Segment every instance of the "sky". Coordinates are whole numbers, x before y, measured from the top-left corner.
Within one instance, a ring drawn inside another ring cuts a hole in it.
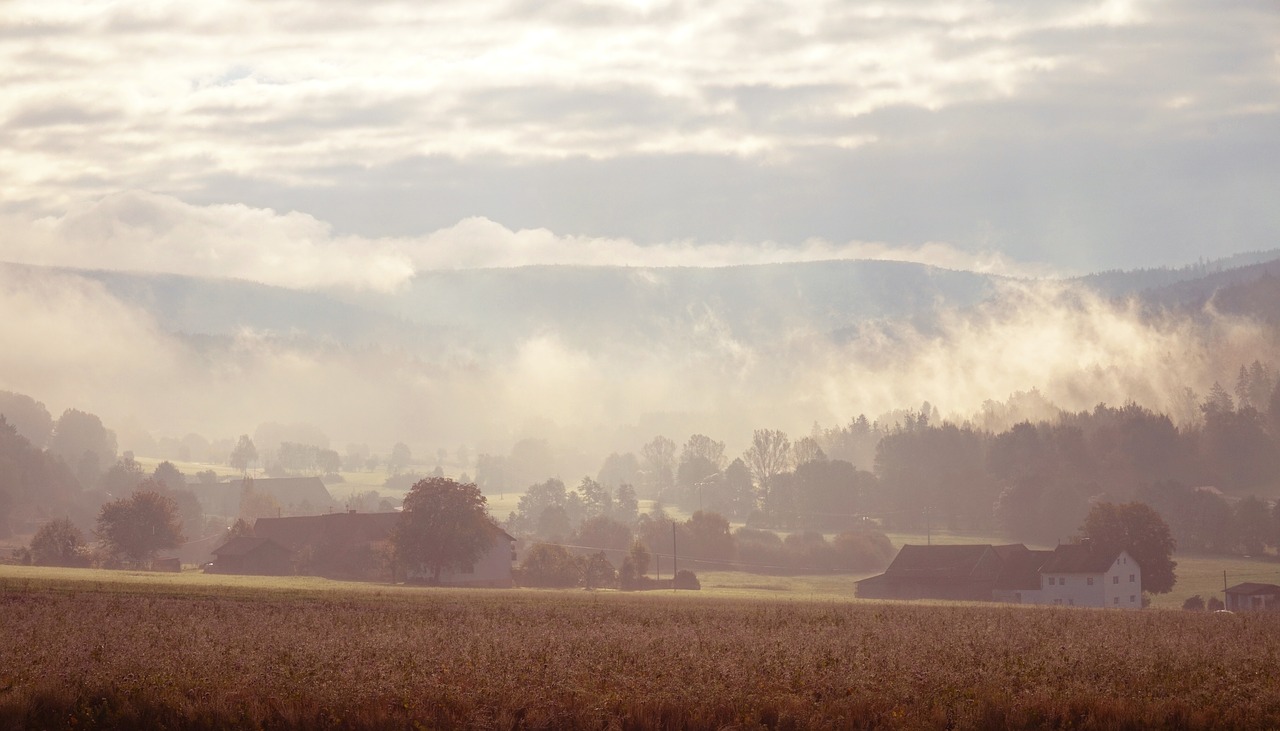
[[[767,348],[729,331],[710,308],[673,325],[661,342],[579,345],[548,327],[495,356],[456,343],[412,353],[388,342],[381,353],[246,327],[225,341],[163,330],[154,314],[71,274],[0,271],[0,388],[34,395],[56,415],[73,406],[159,434],[234,437],[266,421],[306,422],[385,452],[398,439],[424,449],[510,441],[563,428],[600,436],[599,450],[634,449],[663,423],[741,444],[752,428],[804,429],[931,402],[946,415],[966,419],[990,400],[1036,389],[1066,409],[1135,399],[1157,408],[1187,411],[1185,385],[1201,392],[1275,346],[1255,323],[1216,318],[1210,346],[1188,321],[1153,321],[1133,306],[1078,293],[1043,279],[1114,269],[1179,266],[1280,245],[1280,5],[1273,0],[1060,2],[779,0],[775,2],[590,0],[108,2],[0,0],[0,262],[243,279],[361,299],[411,291],[419,272],[533,265],[720,266],[843,259],[891,259],[1022,278],[984,308],[940,314],[930,329],[903,323],[851,323],[852,340],[834,343],[829,332],[792,331]]]
[[[841,258],[893,258],[963,269],[1029,276],[1169,265],[1280,246],[1280,7],[1273,0],[1050,2],[664,2],[660,0],[404,2],[77,2],[0,0],[0,259],[242,277],[279,285],[393,288],[419,270],[533,264],[713,265]]]

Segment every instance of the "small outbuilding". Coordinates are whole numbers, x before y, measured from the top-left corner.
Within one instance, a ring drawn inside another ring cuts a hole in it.
[[[215,557],[211,569],[211,573],[256,575],[287,575],[293,573],[293,551],[270,538],[247,536],[235,536],[225,544],[212,552]]]
[[[1254,611],[1280,609],[1280,586],[1264,583],[1245,582],[1225,589],[1225,609],[1232,611]]]

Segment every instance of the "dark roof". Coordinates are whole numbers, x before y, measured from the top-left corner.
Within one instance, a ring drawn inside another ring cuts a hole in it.
[[[234,537],[220,547],[211,552],[216,556],[241,556],[249,554],[269,544],[281,550],[288,550],[277,542],[268,538],[241,535]]]
[[[399,518],[400,513],[360,513],[344,512],[318,515],[270,518],[260,518],[255,521],[253,529],[255,536],[269,538],[293,550],[297,550],[307,545],[318,545],[325,543],[353,544],[388,540]]]
[[[998,555],[1002,555],[1004,561],[996,581],[995,588],[1005,590],[1035,590],[1041,588],[1040,569],[1053,554],[1051,550],[1031,550],[1019,543],[1011,546],[998,546],[994,548]]]
[[[956,581],[994,579],[998,573],[1000,562],[991,545],[934,545],[930,546],[904,545],[883,575],[890,579],[929,580],[934,581]]]
[[[1224,593],[1238,595],[1255,595],[1280,594],[1280,586],[1272,584],[1248,582],[1244,582],[1233,586],[1226,589]]]
[[[1088,543],[1059,545],[1039,570],[1044,573],[1070,574],[1075,573],[1104,573],[1110,568],[1121,552],[1120,550],[1103,551]]]
[[[297,550],[307,545],[338,544],[351,545],[389,540],[401,516],[399,512],[372,513],[343,512],[317,515],[269,518],[265,517],[256,520],[253,527],[254,536],[270,538],[292,550]],[[517,540],[490,522],[491,529],[509,541]]]

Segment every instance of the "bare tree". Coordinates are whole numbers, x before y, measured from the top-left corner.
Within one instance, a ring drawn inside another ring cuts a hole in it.
[[[775,477],[790,469],[792,453],[789,437],[782,430],[758,429],[753,432],[752,446],[744,453],[744,459],[756,479],[762,497],[766,497]]]
[[[675,444],[671,439],[659,435],[641,448],[641,456],[647,484],[652,495],[656,496],[666,489],[672,487],[674,483],[675,457]]]

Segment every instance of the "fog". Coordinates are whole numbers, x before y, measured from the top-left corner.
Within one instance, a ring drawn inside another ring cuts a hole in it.
[[[94,280],[66,271],[0,268],[0,343],[0,389],[24,393],[44,402],[55,417],[69,406],[99,414],[109,427],[139,426],[156,438],[195,432],[215,440],[252,432],[263,422],[304,423],[318,427],[338,447],[356,441],[384,454],[399,440],[421,455],[466,444],[472,451],[506,453],[520,437],[547,438],[562,457],[560,468],[566,480],[595,470],[610,451],[633,451],[659,432],[679,441],[696,432],[726,441],[730,455],[743,451],[754,428],[781,428],[799,437],[816,425],[833,426],[930,401],[945,418],[958,422],[977,417],[986,402],[1035,389],[1061,408],[1076,410],[1133,400],[1185,420],[1196,413],[1185,389],[1203,394],[1216,379],[1229,386],[1240,364],[1275,356],[1267,330],[1247,320],[1212,313],[1145,316],[1134,302],[1110,302],[1064,281],[1000,281],[988,301],[968,309],[941,309],[926,319],[864,321],[840,333],[790,323],[765,334],[729,327],[713,302],[685,319],[665,322],[660,336],[641,341],[629,336],[583,343],[573,321],[549,322],[499,348],[459,335],[453,342],[430,336],[424,346],[390,340],[355,345],[297,330],[269,331],[240,328],[227,337],[165,331],[148,308],[123,301]],[[589,317],[593,302],[583,302],[583,316]]]

